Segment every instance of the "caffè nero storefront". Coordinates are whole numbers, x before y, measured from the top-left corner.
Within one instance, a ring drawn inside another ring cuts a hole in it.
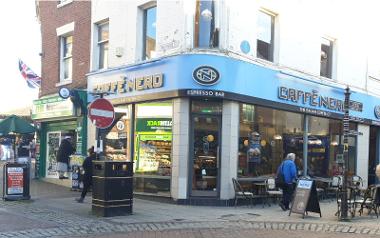
[[[105,140],[105,152],[109,160],[134,160],[134,192],[146,194],[170,197],[179,203],[196,204],[200,201],[210,201],[214,204],[227,204],[235,197],[231,178],[268,176],[273,175],[286,154],[292,152],[297,155],[296,163],[299,173],[320,177],[330,177],[341,173],[341,168],[343,145],[343,116],[344,88],[312,81],[250,63],[219,55],[205,54],[183,54],[129,67],[88,74],[88,91],[98,90],[112,92],[106,97],[115,105],[116,117],[114,125],[102,133]],[[375,111],[379,99],[359,92],[351,92],[350,129],[360,132],[358,136],[350,136],[348,140],[349,155],[348,166],[349,173],[360,175],[364,180],[364,184],[373,183],[371,167],[379,162],[378,144],[380,119],[376,116]],[[89,141],[94,140],[94,127],[89,124]]]

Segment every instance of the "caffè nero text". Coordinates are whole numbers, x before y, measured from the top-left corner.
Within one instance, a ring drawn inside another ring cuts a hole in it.
[[[132,78],[123,77],[123,79],[118,81],[112,82],[96,85],[95,86],[94,90],[97,91],[108,92],[120,94],[125,93],[136,91],[141,91],[146,90],[163,87],[163,74],[156,74],[147,76],[142,77]]]
[[[344,110],[344,101],[342,100],[321,95],[319,95],[318,91],[314,90],[310,92],[306,92],[304,91],[291,88],[283,87],[279,87],[278,90],[278,97],[281,99],[294,102],[297,103],[307,104],[311,106],[320,107],[336,111],[343,112]]]

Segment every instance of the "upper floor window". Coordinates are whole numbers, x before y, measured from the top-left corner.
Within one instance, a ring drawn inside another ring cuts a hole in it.
[[[61,36],[61,52],[60,63],[61,75],[60,79],[61,81],[66,80],[71,80],[72,78],[72,52],[73,40],[73,36],[69,35],[65,36]]]
[[[207,48],[214,48],[219,46],[219,29],[215,25],[215,2],[210,0],[197,0],[196,7],[195,19],[194,34],[194,47]]]
[[[258,21],[257,42],[257,56],[258,58],[273,62],[274,46],[274,24],[275,16],[259,10],[258,15]]]
[[[100,69],[107,68],[108,66],[108,61],[109,41],[109,24],[110,23],[106,22],[97,25],[98,31],[98,38],[97,42],[98,46],[98,68]]]
[[[155,57],[156,45],[156,12],[157,8],[156,6],[144,10],[143,40],[144,44],[143,51],[143,59],[147,60]]]
[[[332,64],[333,46],[334,42],[328,39],[324,38],[322,38],[321,46],[321,50],[320,69],[320,76],[322,76],[328,78],[332,78]]]

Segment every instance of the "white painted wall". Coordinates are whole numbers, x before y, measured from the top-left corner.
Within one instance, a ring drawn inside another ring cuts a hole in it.
[[[363,179],[363,186],[366,188],[368,185],[368,167],[369,149],[370,127],[366,125],[363,125],[359,124],[358,127],[358,131],[363,133],[363,135],[359,135],[357,138],[357,155],[356,153],[357,161],[357,168],[356,166],[357,175],[361,176]]]
[[[186,199],[187,197],[188,184],[189,158],[189,133],[190,123],[189,119],[190,107],[190,102],[188,98],[177,98],[173,100],[173,111],[172,142],[172,167],[171,190],[171,195],[173,199]]]
[[[223,103],[222,127],[222,131],[221,156],[221,172],[220,199],[225,200],[234,198],[234,190],[232,182],[232,178],[236,178],[237,172],[238,150],[239,126],[239,103],[232,101],[226,101],[226,99]]]

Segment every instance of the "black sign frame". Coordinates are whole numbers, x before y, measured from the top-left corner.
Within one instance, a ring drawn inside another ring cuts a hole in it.
[[[308,212],[310,212],[319,213],[321,218],[322,217],[316,186],[315,181],[308,179],[300,179],[297,183],[297,185],[293,196],[292,203],[291,207],[289,211],[289,216],[293,213],[302,214],[302,218],[304,219],[306,213],[307,216]]]

